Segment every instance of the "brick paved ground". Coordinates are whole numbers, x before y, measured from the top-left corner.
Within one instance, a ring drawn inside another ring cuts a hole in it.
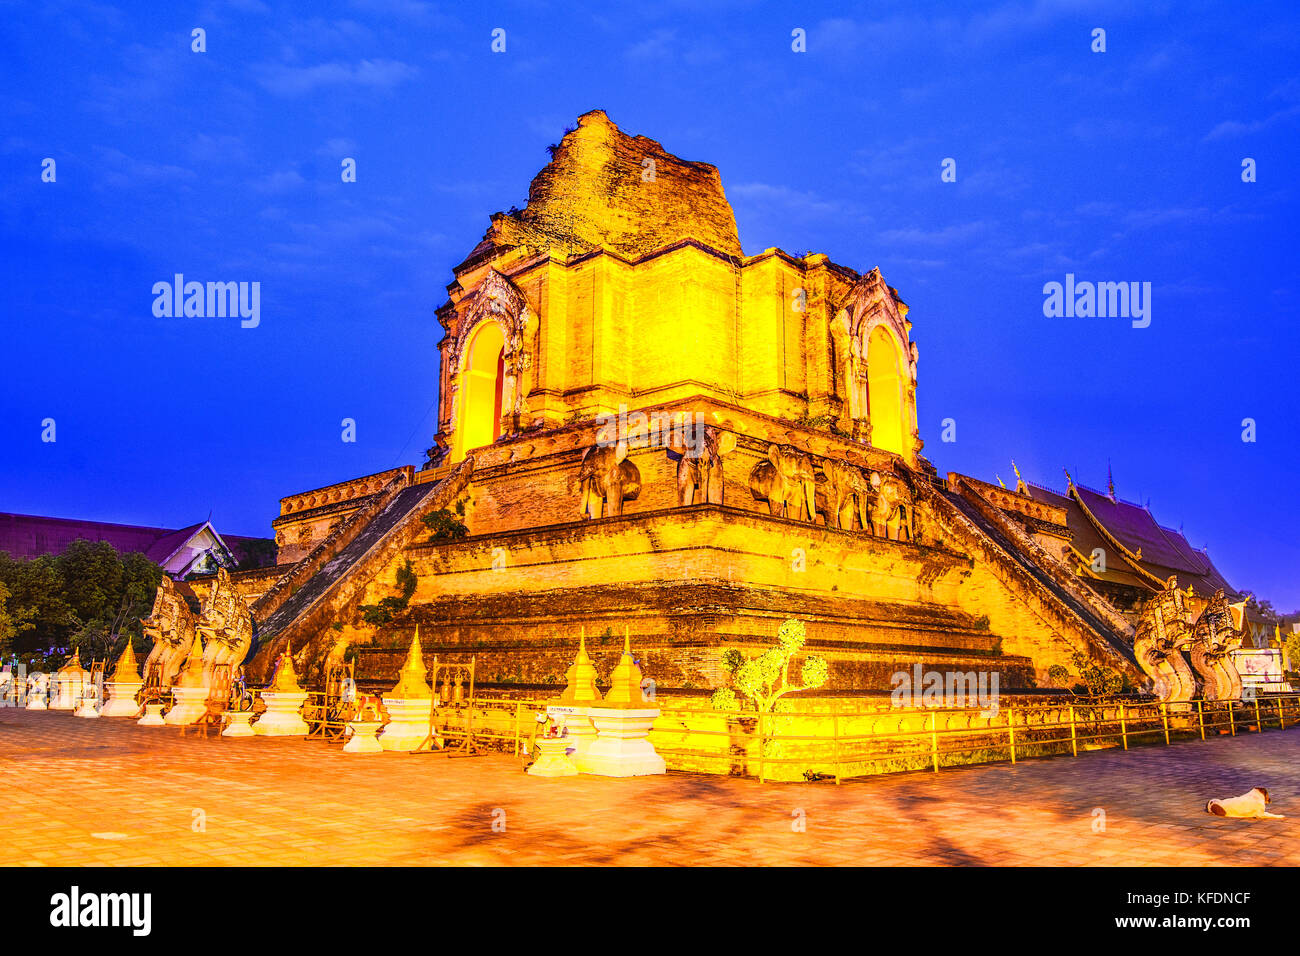
[[[619,780],[584,776],[554,780],[527,777],[509,755],[453,760],[437,755],[343,755],[337,745],[298,740],[181,738],[173,728],[140,728],[128,721],[0,709],[0,865],[441,864],[886,864],[1222,865],[1300,864],[1300,729],[1192,743],[921,774],[899,775],[842,784],[794,785],[689,775]],[[1208,797],[1240,794],[1256,784],[1269,787],[1282,821],[1223,820],[1203,812]],[[1093,833],[1094,807],[1105,810],[1105,833]],[[493,812],[504,810],[505,832],[493,832]],[[191,828],[196,809],[206,814],[204,833]],[[805,813],[806,832],[791,828],[796,810]]]

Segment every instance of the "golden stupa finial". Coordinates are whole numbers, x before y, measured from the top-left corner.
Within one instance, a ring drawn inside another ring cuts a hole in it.
[[[1006,489],[1006,485],[1000,477],[1000,475],[995,473],[995,477],[998,483],[1001,488]]]
[[[286,649],[282,657],[270,690],[281,693],[297,693],[302,691],[299,683],[293,666],[291,642],[286,644]]]
[[[1011,459],[1012,468],[1015,475],[1017,483],[1016,488],[1017,493],[1022,494],[1028,494],[1028,487],[1014,460],[1015,459]]]
[[[396,699],[432,699],[432,690],[426,679],[427,669],[424,665],[417,624],[405,663],[401,670],[398,683],[387,696]]]
[[[558,700],[563,704],[581,705],[599,703],[602,698],[596,684],[597,671],[585,648],[585,625],[580,632],[580,646],[574,662],[566,672],[566,685]]]
[[[611,675],[611,686],[605,697],[605,706],[632,708],[644,706],[643,693],[641,687],[643,676],[630,652],[630,630],[625,625],[625,641],[622,657]]]
[[[126,645],[115,665],[110,680],[117,683],[136,683],[141,682],[141,676],[130,636],[126,637]]]
[[[177,683],[181,688],[194,688],[203,686],[203,648],[200,636],[195,633],[182,675]]]

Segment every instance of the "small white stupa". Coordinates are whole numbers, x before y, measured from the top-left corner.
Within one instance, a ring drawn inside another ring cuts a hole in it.
[[[259,694],[266,706],[266,710],[252,726],[254,734],[260,736],[305,736],[309,731],[308,725],[302,718],[300,712],[308,696],[299,684],[293,667],[291,646],[287,645],[276,672],[275,677],[270,687]]]
[[[104,686],[107,699],[100,713],[106,717],[135,717],[139,715],[141,708],[135,697],[144,685],[131,640],[128,635],[125,648],[119,657],[113,670]]]

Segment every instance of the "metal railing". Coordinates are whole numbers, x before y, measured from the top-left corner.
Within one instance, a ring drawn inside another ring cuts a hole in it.
[[[1183,704],[1090,698],[1011,705],[994,710],[971,707],[900,708],[863,706],[855,701],[824,701],[816,712],[726,712],[703,708],[663,706],[649,737],[672,769],[773,779],[848,779],[882,773],[941,768],[1069,754],[1152,743],[1168,745],[1176,742],[1300,727],[1300,695],[1280,695],[1235,702],[1191,701]],[[546,701],[480,698],[474,703],[481,713],[496,712],[496,719],[476,716],[475,736],[509,743],[518,755],[520,740],[527,737],[535,711],[545,710]]]

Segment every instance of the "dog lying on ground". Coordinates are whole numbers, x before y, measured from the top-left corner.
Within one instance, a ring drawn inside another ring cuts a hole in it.
[[[1244,795],[1221,800],[1213,798],[1207,802],[1206,808],[1207,812],[1218,816],[1227,817],[1269,819],[1283,819],[1284,815],[1275,814],[1267,811],[1266,806],[1272,800],[1264,787],[1256,787]]]

